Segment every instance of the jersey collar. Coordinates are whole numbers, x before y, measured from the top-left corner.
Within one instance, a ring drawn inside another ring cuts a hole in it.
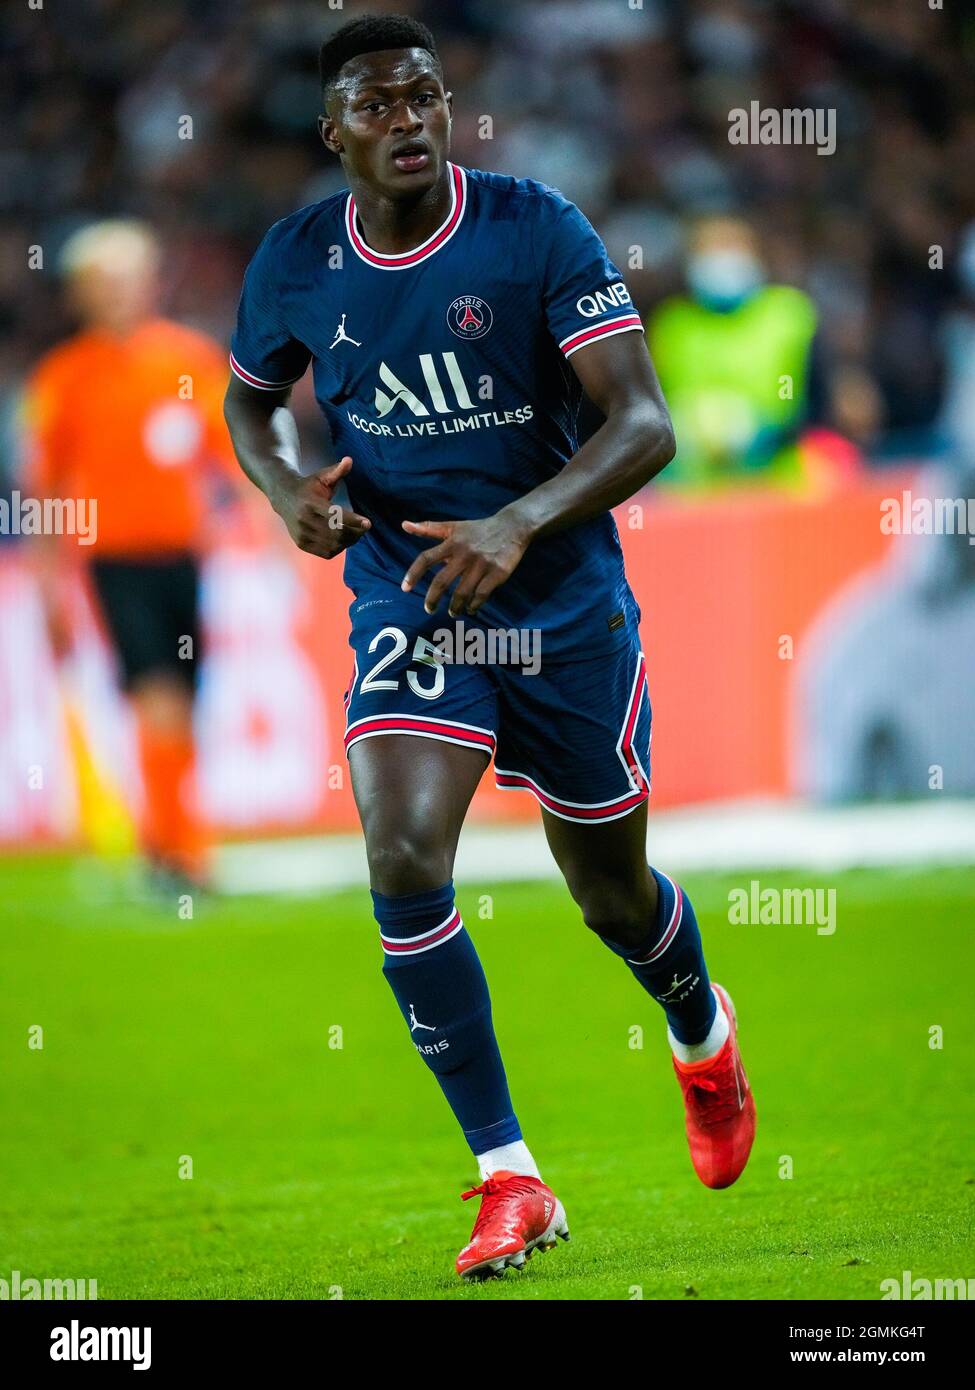
[[[353,196],[350,191],[346,204],[345,221],[347,233],[352,246],[359,258],[371,265],[386,270],[395,270],[417,265],[431,256],[450,240],[457,230],[464,216],[467,199],[467,187],[466,174],[463,168],[448,162],[448,169],[451,181],[451,206],[445,221],[427,240],[417,247],[407,252],[390,254],[376,252],[366,244],[359,230],[357,214]]]

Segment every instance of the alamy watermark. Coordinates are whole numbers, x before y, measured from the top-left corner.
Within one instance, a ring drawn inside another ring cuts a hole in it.
[[[819,935],[832,935],[836,928],[836,889],[786,888],[762,887],[758,880],[751,880],[747,888],[735,888],[728,892],[728,922],[733,925],[815,925]]]
[[[19,1270],[13,1270],[9,1279],[0,1277],[0,1301],[65,1300],[97,1300],[97,1279],[59,1279],[23,1276]]]
[[[883,498],[880,504],[881,515],[880,526],[883,535],[967,535],[969,544],[975,544],[975,498],[915,497],[908,489],[898,497]]]
[[[8,499],[0,496],[0,534],[12,536],[55,535],[74,535],[80,545],[93,545],[97,539],[97,498],[45,498],[25,497],[15,488]]]
[[[882,1300],[904,1300],[917,1301],[940,1300],[975,1300],[975,1278],[937,1278],[933,1280],[921,1277],[914,1277],[911,1270],[903,1270],[899,1279],[892,1277],[881,1281]]]
[[[440,660],[449,665],[479,665],[520,667],[523,675],[537,675],[541,666],[542,633],[540,629],[482,627],[458,621],[451,627],[438,628],[433,634],[432,641]]]
[[[133,1370],[139,1371],[151,1368],[151,1327],[82,1326],[76,1318],[68,1326],[58,1326],[51,1330],[50,1359],[54,1361],[131,1361]]]
[[[728,143],[742,145],[815,145],[818,155],[832,155],[836,148],[836,108],[830,108],[763,108],[758,100],[752,100],[747,108],[733,108],[729,113]]]

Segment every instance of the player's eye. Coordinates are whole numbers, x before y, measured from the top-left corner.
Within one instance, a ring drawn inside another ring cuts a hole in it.
[[[425,92],[419,94],[416,99],[418,104],[426,104],[432,101],[436,100],[436,94],[431,92]]]
[[[375,112],[385,108],[385,103],[378,101],[372,101],[374,102],[367,103],[364,109],[368,111]]]

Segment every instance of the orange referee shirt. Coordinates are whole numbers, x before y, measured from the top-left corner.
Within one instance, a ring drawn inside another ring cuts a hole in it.
[[[88,549],[89,557],[136,558],[199,550],[203,542],[207,502],[207,473],[240,480],[221,408],[227,378],[226,355],[211,339],[174,322],[153,318],[122,340],[102,330],[86,330],[58,345],[41,360],[28,385],[26,408],[29,448],[24,489],[34,496],[97,499],[97,540]]]

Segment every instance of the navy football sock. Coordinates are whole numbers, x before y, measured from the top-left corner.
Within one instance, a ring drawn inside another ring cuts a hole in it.
[[[373,891],[372,895],[385,957],[383,970],[410,1030],[411,1040],[437,1080],[475,1155],[522,1138],[521,1130],[514,1114],[493,1025],[487,983],[473,943],[454,904],[453,881],[440,888],[412,895],[389,897]]]
[[[650,867],[659,889],[657,916],[645,940],[635,947],[624,947],[604,937],[605,944],[624,959],[637,980],[664,1008],[670,1029],[678,1042],[691,1045],[704,1041],[713,1023],[717,1006],[710,984],[696,917],[689,899],[670,878]]]

